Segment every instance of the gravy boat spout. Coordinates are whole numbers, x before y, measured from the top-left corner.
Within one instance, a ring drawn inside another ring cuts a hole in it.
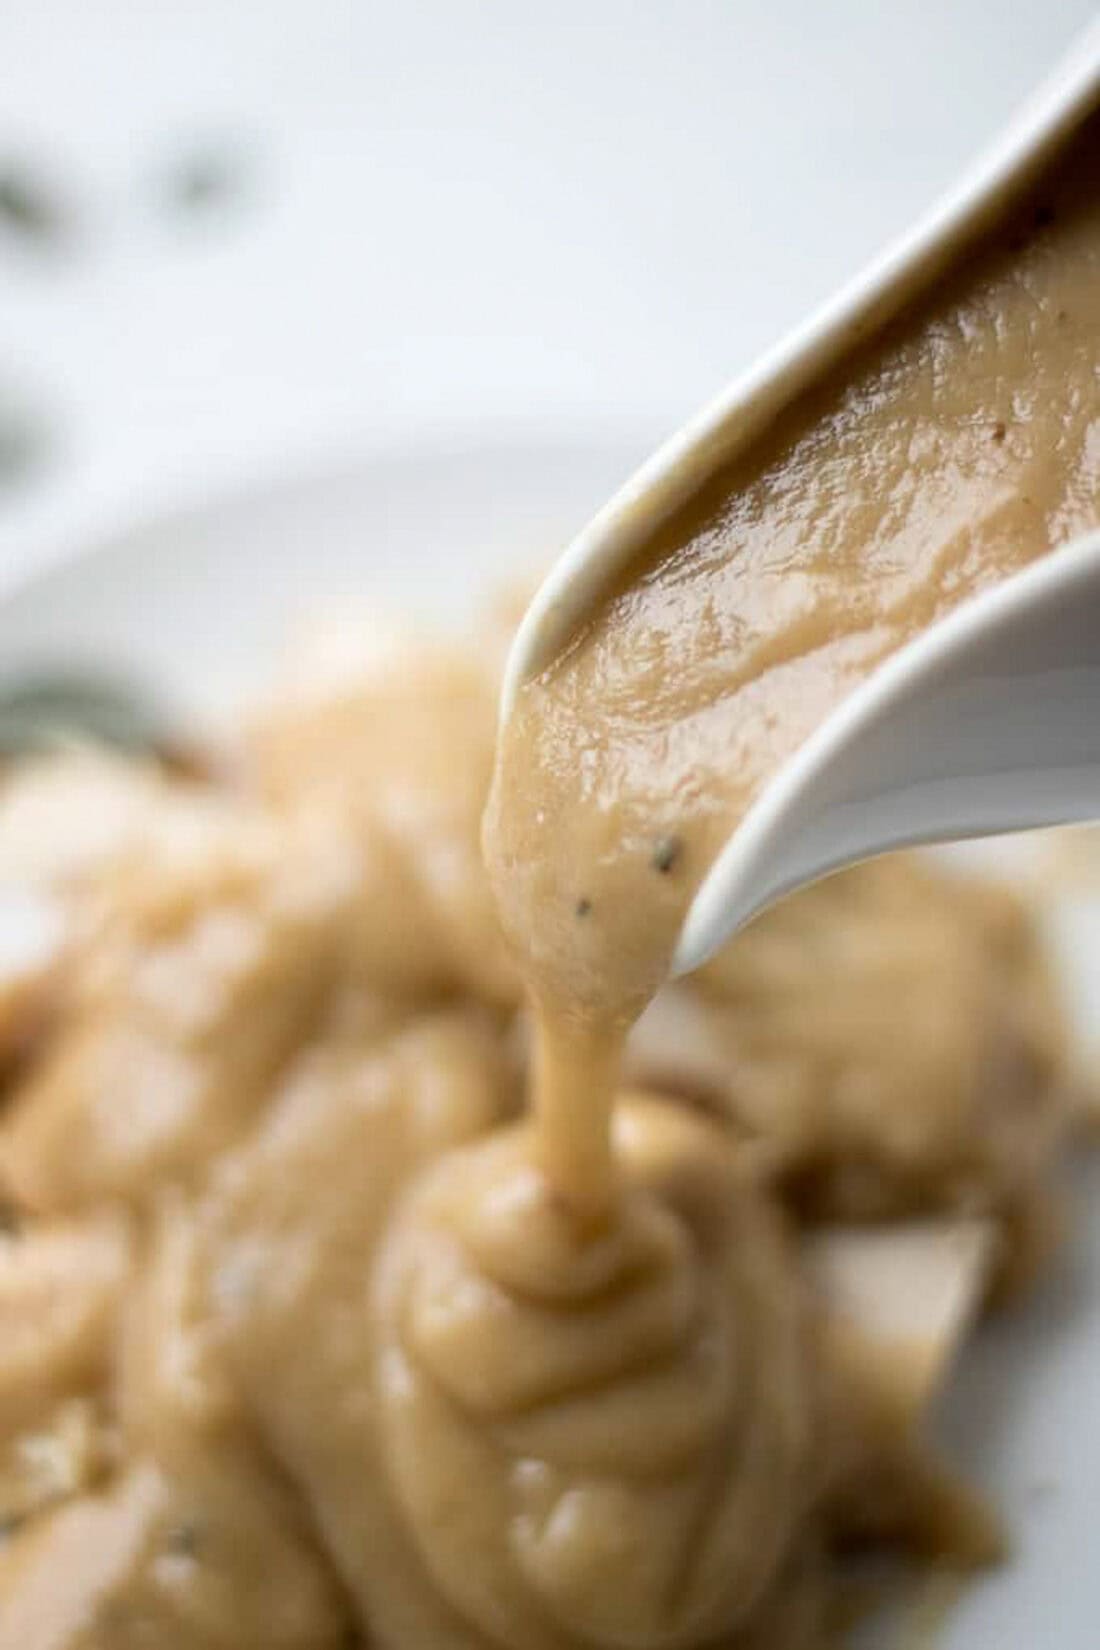
[[[1100,536],[1099,531],[1063,548],[960,607],[880,666],[822,723],[762,793],[713,864],[688,911],[673,962],[673,972],[680,975],[702,964],[737,928],[781,896],[835,869],[893,848],[1100,818]]]

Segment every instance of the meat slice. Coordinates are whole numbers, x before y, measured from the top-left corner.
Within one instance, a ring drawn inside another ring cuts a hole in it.
[[[295,1512],[276,1483],[253,1470],[244,1458],[196,1456],[187,1474],[168,1474],[150,1461],[135,1463],[107,1494],[82,1496],[32,1524],[0,1556],[0,1650],[202,1650],[344,1650],[347,1627],[342,1603],[322,1563],[308,1543]]]

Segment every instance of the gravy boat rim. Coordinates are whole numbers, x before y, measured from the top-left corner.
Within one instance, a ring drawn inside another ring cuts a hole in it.
[[[1046,159],[1100,99],[1100,22],[1099,18],[1081,33],[1061,60],[959,180],[914,226],[891,243],[843,288],[708,403],[645,461],[570,543],[544,579],[523,616],[509,653],[500,694],[500,720],[507,720],[524,682],[546,667],[648,536],[722,467],[750,445],[790,403],[861,343],[878,332],[986,230],[1040,171]]]

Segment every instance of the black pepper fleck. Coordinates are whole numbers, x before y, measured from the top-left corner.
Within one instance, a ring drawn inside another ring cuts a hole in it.
[[[164,1544],[167,1550],[179,1556],[194,1557],[199,1548],[201,1539],[199,1528],[194,1520],[185,1520],[168,1528],[165,1533]]]
[[[992,434],[992,438],[994,442],[999,444],[1005,440],[1007,432],[1006,426],[1003,422],[999,421],[993,425]]]
[[[578,918],[585,918],[591,913],[592,907],[592,903],[590,899],[586,897],[581,897],[577,902],[575,908],[575,913]]]
[[[1055,215],[1054,208],[1048,203],[1038,205],[1034,213],[1033,221],[1035,229],[1042,229],[1049,226],[1054,220]]]
[[[660,874],[667,875],[674,869],[682,854],[683,842],[679,836],[671,835],[660,838],[655,845],[651,861],[652,867]]]

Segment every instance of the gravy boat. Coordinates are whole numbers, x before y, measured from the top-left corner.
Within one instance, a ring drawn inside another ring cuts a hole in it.
[[[700,966],[739,927],[774,900],[829,871],[891,848],[1100,817],[1100,536],[1099,532],[1064,548],[962,605],[869,675],[778,770],[717,856],[688,910],[672,964],[676,975]],[[512,645],[502,690],[501,715],[506,718],[524,681],[543,669],[658,526],[766,428],[790,401],[824,376],[938,278],[1024,192],[1065,137],[1100,103],[1100,20],[1091,26],[952,191],[856,279],[664,444],[606,504],[558,560],[529,606]]]

